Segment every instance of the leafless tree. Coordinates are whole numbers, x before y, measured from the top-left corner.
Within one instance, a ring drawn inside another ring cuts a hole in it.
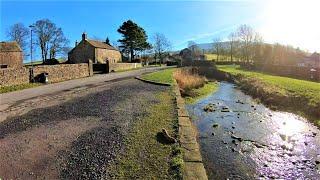
[[[67,46],[69,42],[67,38],[65,37],[61,28],[57,28],[55,32],[54,31],[54,36],[53,36],[51,41],[49,42],[50,46],[50,53],[49,58],[51,59],[56,57],[57,53],[62,53],[64,52],[64,48],[67,47]]]
[[[255,32],[254,35],[254,39],[252,49],[251,48],[252,54],[252,60],[256,63],[261,63],[263,60],[264,59],[263,54],[264,45],[262,36],[259,33]]]
[[[68,43],[67,40],[64,35],[61,28],[58,28],[54,23],[47,19],[41,19],[43,20],[38,20],[34,25],[34,31],[37,37],[37,43],[39,44],[41,51],[42,60],[45,61],[48,57],[50,54],[50,58],[54,58],[57,53],[62,51],[63,47]]]
[[[237,37],[236,33],[232,32],[233,33],[230,33],[228,37],[229,47],[230,49],[229,50],[230,54],[231,62],[233,62],[236,49],[237,43],[238,45],[237,41]]]
[[[29,34],[29,29],[26,27],[21,23],[17,23],[13,25],[7,30],[7,37],[8,37],[10,41],[15,41],[20,45],[21,49],[25,51],[27,47],[27,37],[28,39],[30,32]]]
[[[153,37],[153,42],[154,40],[153,47],[154,51],[156,56],[160,59],[160,65],[163,60],[165,53],[167,53],[171,48],[171,44],[169,40],[163,34],[159,33],[155,33]]]
[[[217,61],[219,61],[219,56],[220,56],[222,52],[223,46],[222,42],[220,38],[217,38],[213,39],[213,46],[214,52],[215,52],[217,57]]]
[[[244,59],[245,59],[246,63],[250,63],[249,62],[251,58],[251,49],[254,39],[254,31],[250,26],[246,25],[242,25],[238,28],[237,33],[238,37],[241,42],[241,47]]]

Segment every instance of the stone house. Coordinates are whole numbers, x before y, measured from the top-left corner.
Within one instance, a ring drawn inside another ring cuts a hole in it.
[[[195,53],[191,50],[188,48],[184,48],[186,49],[181,50],[179,54],[179,56],[180,56],[182,60],[182,65],[184,62],[199,61],[205,61],[206,59],[204,55],[202,54]]]
[[[320,68],[320,53],[314,52],[316,53],[314,53],[309,56],[307,56],[303,58],[297,62],[297,66],[302,67]]]
[[[0,42],[0,68],[18,68],[23,66],[23,52],[18,43],[14,41],[15,42]]]
[[[188,48],[184,48],[186,49],[181,50],[179,54],[181,56],[182,60],[191,61],[193,60],[192,51]]]
[[[102,42],[88,39],[86,33],[83,33],[81,42],[79,43],[76,42],[75,46],[68,54],[68,62],[71,63],[88,63],[90,59],[93,63],[98,64],[114,63],[121,62],[121,53],[115,48],[106,42]]]

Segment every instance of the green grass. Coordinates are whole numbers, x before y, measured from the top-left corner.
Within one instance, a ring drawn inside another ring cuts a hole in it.
[[[152,73],[144,75],[141,77],[144,79],[157,82],[164,83],[172,84],[173,82],[173,72],[177,69],[175,68],[169,68],[171,69],[167,69]]]
[[[246,76],[246,77],[255,78],[266,84],[276,88],[280,91],[278,92],[285,95],[293,95],[298,96],[305,97],[310,100],[311,105],[313,105],[320,102],[320,83],[303,80],[296,79],[292,78],[271,75],[264,73],[251,71],[240,69],[240,66],[224,65],[217,66],[220,70],[228,72],[234,75],[238,75],[240,74]]]
[[[271,107],[279,107],[284,110],[286,110],[302,115],[306,117],[311,121],[315,123],[315,125],[320,126],[319,111],[320,113],[320,83],[309,81],[279,76],[269,74],[265,73],[246,70],[242,69],[238,66],[226,65],[219,65],[218,68],[223,71],[228,72],[233,75],[239,80],[238,84],[246,86],[245,88],[251,91],[256,91],[257,94],[262,101],[265,102],[271,103]]]
[[[26,84],[14,85],[10,86],[0,87],[0,94],[3,93],[11,92],[13,91],[22,90],[24,89],[36,87],[42,85],[38,83],[28,83]]]
[[[189,94],[194,94],[194,96],[186,96],[185,99],[186,103],[189,104],[193,104],[199,100],[203,98],[216,91],[218,87],[218,86],[217,82],[210,82],[206,84],[203,87],[196,89],[191,90],[191,93]]]
[[[168,92],[162,92],[157,95],[159,102],[148,108],[150,109],[149,115],[142,119],[136,121],[128,135],[125,141],[125,149],[124,153],[117,157],[116,162],[110,168],[109,172],[117,179],[175,179],[181,177],[181,169],[180,171],[182,156],[177,145],[163,144],[157,141],[157,133],[161,132],[162,128],[165,128],[172,136],[177,136],[177,125],[178,121],[175,112],[175,107],[172,95]]]
[[[204,53],[205,58],[207,58],[205,59],[211,61],[213,60],[217,60],[217,54],[210,53],[206,53],[205,55]],[[231,61],[230,59],[232,58],[228,55],[219,55],[219,61]],[[234,61],[238,59],[234,58],[233,57]]]
[[[139,67],[135,68],[132,68],[119,70],[115,71],[116,72],[125,72],[129,71],[138,70],[143,68],[145,67]]]

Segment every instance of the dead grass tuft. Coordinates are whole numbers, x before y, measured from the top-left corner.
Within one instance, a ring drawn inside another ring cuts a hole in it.
[[[174,77],[176,80],[179,86],[182,90],[183,92],[187,92],[193,89],[197,89],[202,87],[207,83],[207,79],[205,77],[198,75],[197,70],[196,68],[179,68],[181,69],[177,69],[174,73]]]

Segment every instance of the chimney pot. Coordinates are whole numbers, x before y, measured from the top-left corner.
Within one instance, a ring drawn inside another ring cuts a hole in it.
[[[82,40],[86,40],[87,38],[87,34],[84,32],[82,35]]]

